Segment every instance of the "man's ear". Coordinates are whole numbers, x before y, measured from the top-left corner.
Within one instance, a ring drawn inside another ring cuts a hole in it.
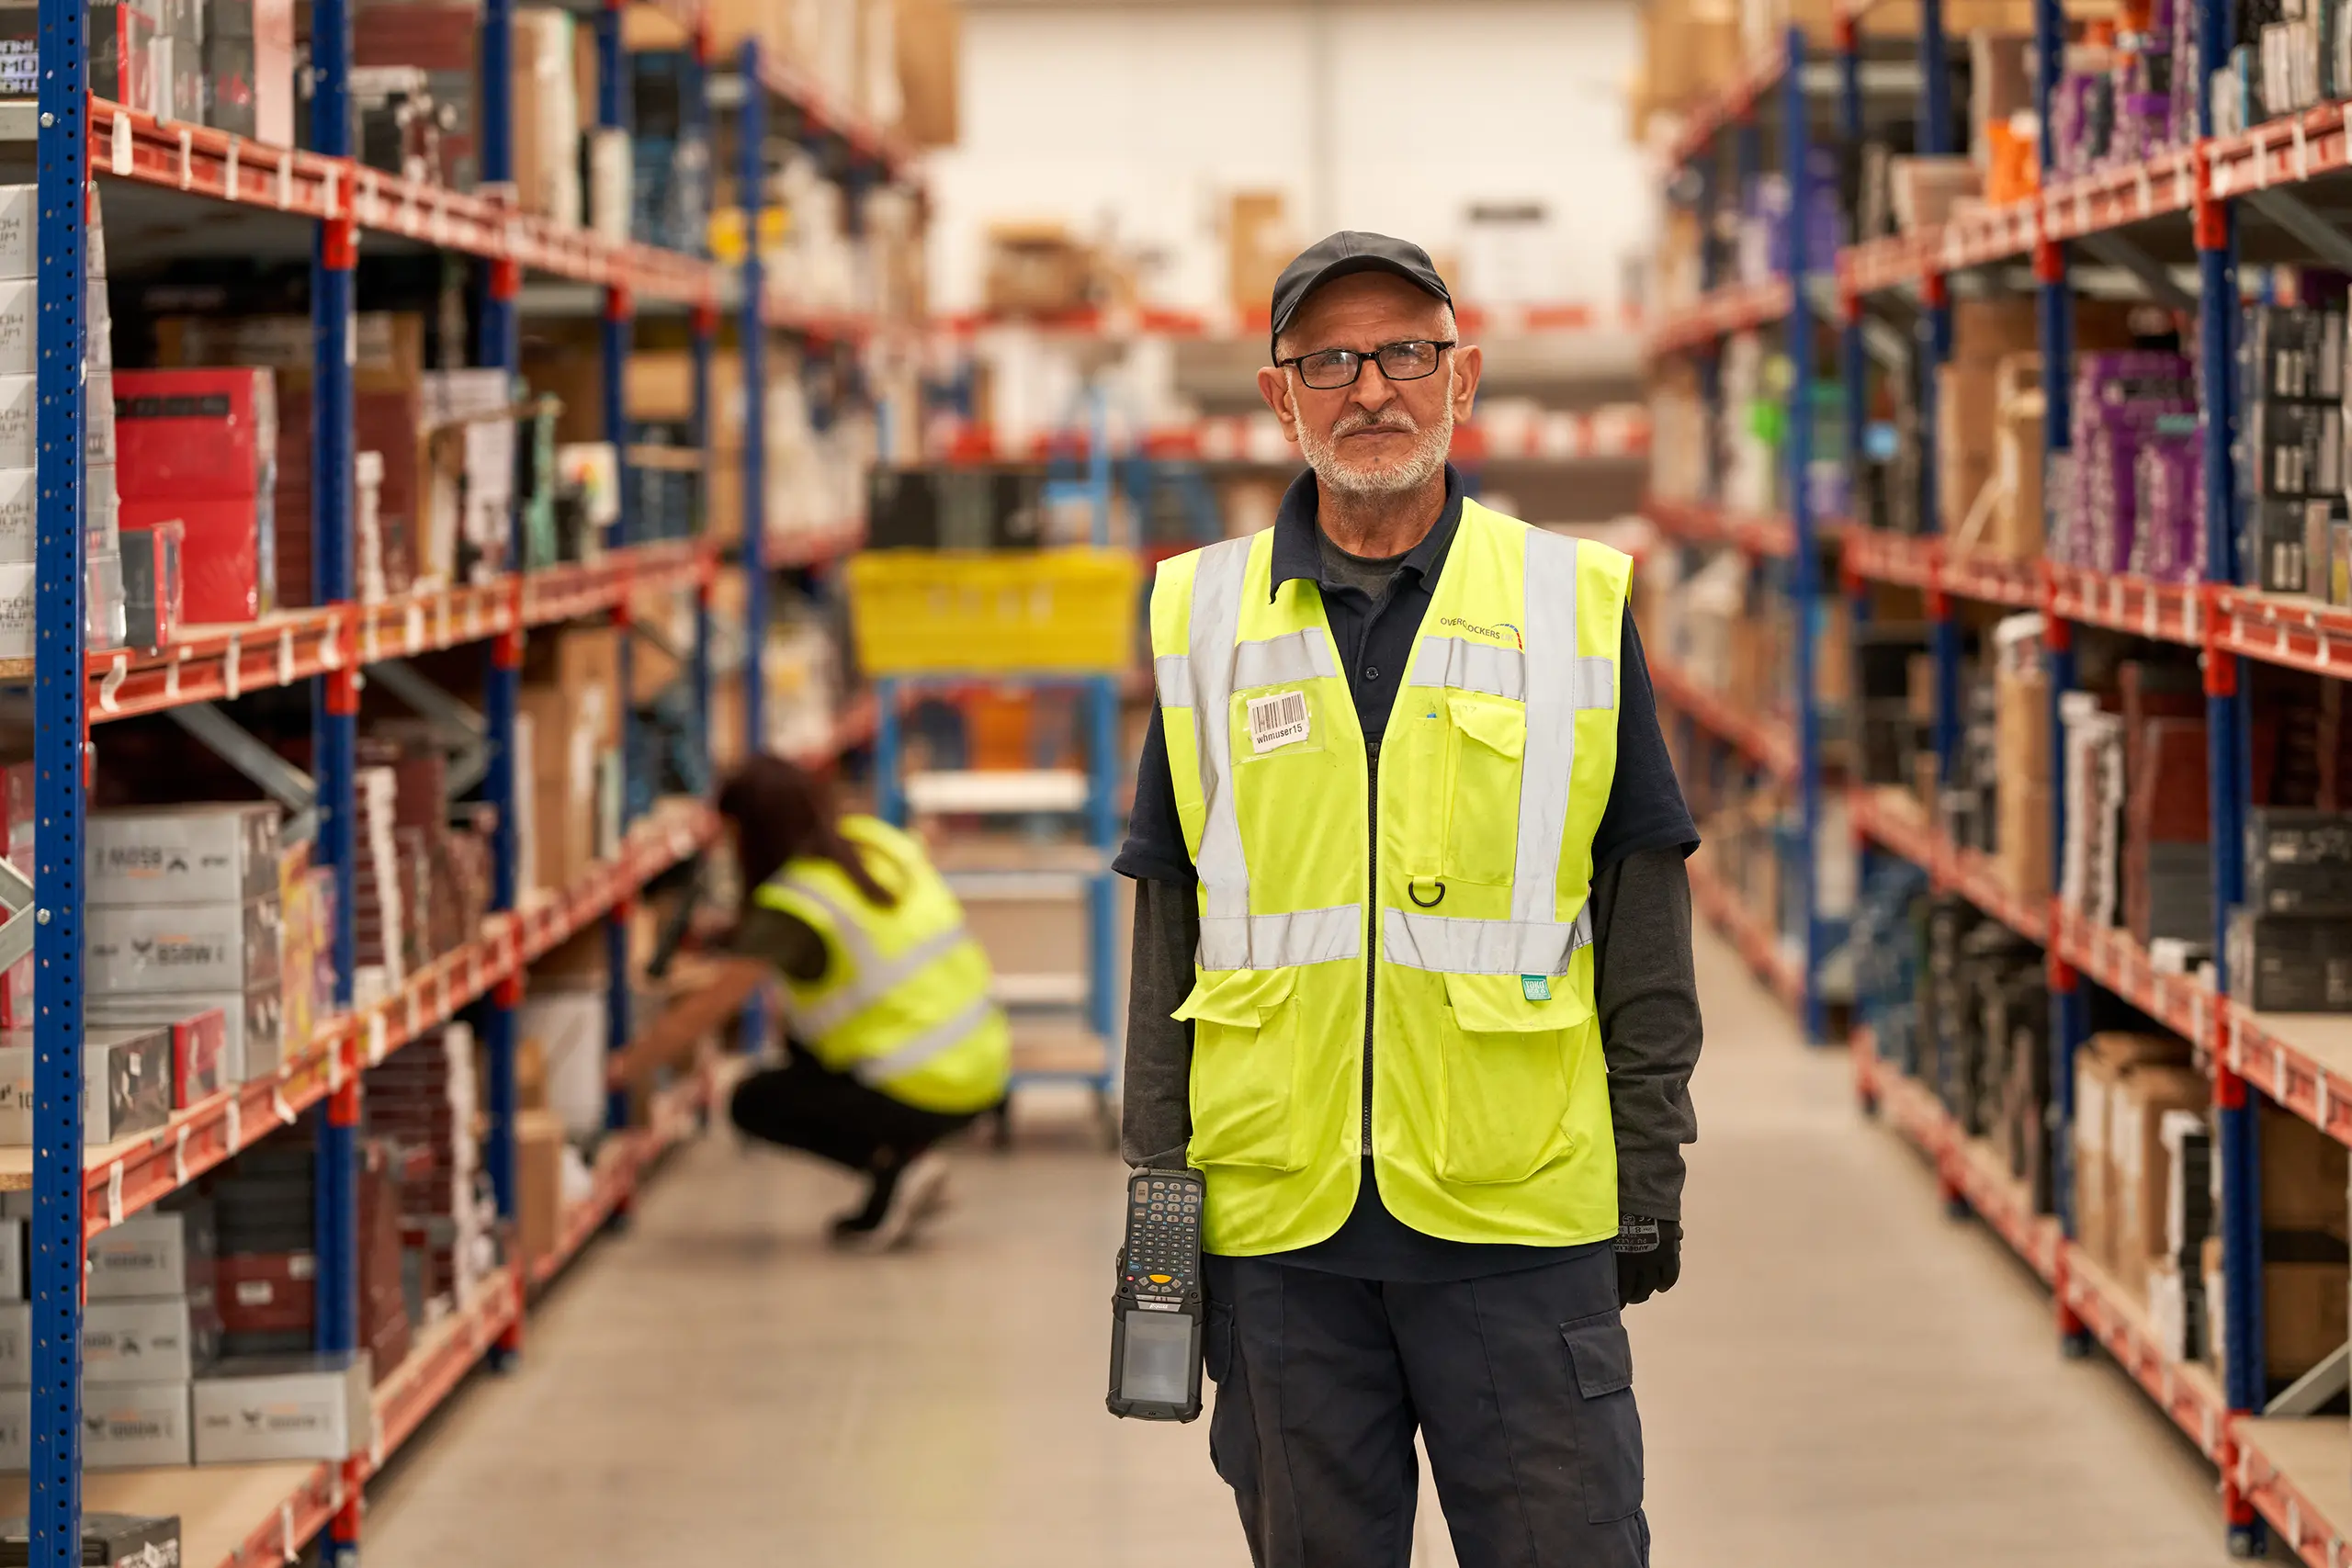
[[[1472,418],[1483,369],[1483,353],[1476,344],[1465,344],[1453,350],[1453,375],[1451,391],[1456,423],[1465,423]]]
[[[1298,414],[1291,391],[1290,378],[1286,371],[1278,367],[1266,367],[1258,371],[1257,383],[1262,400],[1281,423],[1286,438],[1296,443]]]

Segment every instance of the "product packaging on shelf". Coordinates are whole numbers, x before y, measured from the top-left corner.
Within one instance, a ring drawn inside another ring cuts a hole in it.
[[[83,1372],[85,1385],[175,1382],[184,1384],[218,1352],[218,1314],[209,1293],[202,1295],[87,1301],[83,1313]]]
[[[2352,813],[2271,807],[2253,808],[2247,815],[2245,829],[2245,896],[2248,906],[2261,913],[2352,917]]]
[[[175,518],[185,525],[183,601],[187,617],[197,624],[252,621],[273,607],[276,530],[273,516],[278,422],[273,376],[266,368],[128,370],[118,375],[114,389],[119,451],[117,473],[123,526],[136,528]]]
[[[209,1028],[208,1018],[216,1014],[220,1018],[220,1078],[223,1086],[266,1077],[277,1071],[285,1055],[284,1009],[280,981],[272,978],[242,990],[114,993],[93,1001],[89,1017],[93,1025],[161,1024],[177,1031],[185,1027]],[[291,1042],[296,1052],[309,1043],[305,1035]]]
[[[195,1462],[200,1465],[262,1462],[294,1460],[339,1461],[369,1451],[373,1419],[371,1362],[366,1351],[285,1358],[229,1358],[198,1375],[192,1390]]]
[[[93,1302],[148,1298],[183,1297],[210,1303],[215,1292],[214,1240],[210,1211],[200,1202],[130,1215],[89,1240],[86,1250],[86,1299]]]
[[[79,1561],[85,1568],[168,1568],[182,1562],[180,1519],[176,1517],[163,1517],[103,1512],[82,1513],[82,1550]],[[27,1519],[0,1520],[0,1564],[29,1562],[29,1537]],[[27,1438],[26,1462],[11,1464],[0,1461],[0,1468],[25,1469],[30,1454]],[[28,1418],[28,1409],[18,1413]]]
[[[85,1145],[100,1145],[158,1129],[169,1120],[172,1108],[172,1042],[169,1029],[93,1029],[85,1032],[83,1122]],[[35,1141],[32,1109],[34,1049],[28,1029],[0,1032],[0,1145],[28,1145]]]
[[[2265,914],[2242,908],[2232,912],[2227,972],[2233,998],[2257,1011],[2352,1013],[2352,918]]]
[[[81,1454],[85,1469],[102,1470],[188,1465],[192,1461],[187,1381],[137,1382],[102,1382],[86,1374],[82,1395]]]
[[[243,904],[278,891],[280,807],[261,801],[115,808],[87,814],[87,903],[93,906]]]
[[[244,990],[279,979],[281,958],[281,905],[275,893],[243,903],[166,907],[94,907],[87,911],[85,953],[90,984],[98,989],[127,993]]]

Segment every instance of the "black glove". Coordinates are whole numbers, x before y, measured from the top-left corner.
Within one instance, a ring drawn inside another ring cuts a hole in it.
[[[1621,1301],[1625,1306],[1645,1302],[1654,1294],[1669,1291],[1679,1280],[1681,1231],[1679,1222],[1633,1215],[1623,1216],[1615,1247]]]

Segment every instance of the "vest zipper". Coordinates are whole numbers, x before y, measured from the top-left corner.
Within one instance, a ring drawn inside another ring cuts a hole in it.
[[[1377,845],[1378,829],[1377,785],[1381,741],[1377,739],[1367,739],[1368,803],[1368,880],[1365,982],[1365,1018],[1363,1056],[1362,1156],[1368,1158],[1373,1155],[1374,1010],[1377,963],[1378,941]]]

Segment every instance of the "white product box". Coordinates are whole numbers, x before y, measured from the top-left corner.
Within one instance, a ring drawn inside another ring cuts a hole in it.
[[[22,1473],[28,1471],[31,1449],[29,1429],[30,1391],[28,1387],[8,1386],[0,1388],[0,1473]]]
[[[85,652],[96,652],[122,648],[128,639],[128,604],[119,554],[93,552],[85,557]]]
[[[208,1300],[193,1303],[186,1297],[86,1301],[84,1311],[83,1348],[85,1385],[187,1382],[218,1348],[217,1307]]]
[[[37,187],[31,185],[0,185],[0,277],[12,279],[34,277],[37,270],[36,234],[39,208]]]
[[[0,565],[0,660],[32,658],[35,643],[36,564],[28,562]]]
[[[31,1377],[32,1333],[30,1303],[27,1302],[0,1303],[0,1385],[28,1385]]]
[[[89,552],[119,554],[119,497],[116,483],[117,468],[112,465],[92,465],[85,468],[85,534]]]
[[[0,374],[31,374],[35,367],[34,342],[37,315],[34,283],[29,279],[0,281]]]
[[[85,368],[84,421],[85,430],[84,446],[85,465],[115,465],[119,459],[116,434],[116,415],[111,370]]]
[[[171,1032],[167,1027],[143,1026],[87,1030],[85,1039],[84,1138],[85,1145],[101,1145],[163,1127],[171,1115],[173,1068]],[[34,1051],[29,1030],[0,1032],[0,1145],[28,1145],[33,1143]]]
[[[368,1353],[361,1351],[331,1356],[233,1359],[219,1362],[196,1380],[191,1390],[195,1462],[201,1465],[298,1460],[339,1461],[369,1450],[373,1418],[371,1366]]]
[[[223,1082],[241,1083],[275,1074],[285,1057],[280,984],[272,980],[243,991],[200,992],[164,992],[107,996],[93,1001],[88,1017],[93,1024],[172,1023],[215,1007],[224,1014]]]
[[[9,1303],[26,1301],[28,1295],[27,1263],[29,1222],[26,1219],[0,1216],[0,1302]]]
[[[281,958],[282,912],[275,893],[240,904],[92,908],[85,914],[86,983],[96,992],[149,993],[164,991],[243,990],[278,979]]]
[[[82,1398],[82,1453],[85,1469],[116,1469],[190,1465],[189,1387],[187,1382],[98,1384],[85,1379]]]
[[[86,1243],[86,1299],[91,1302],[195,1295],[209,1292],[213,1280],[211,1224],[208,1212],[201,1206],[193,1209],[147,1212],[128,1218]]]
[[[107,809],[86,815],[86,902],[89,907],[241,904],[271,896],[279,886],[281,808],[271,802]]]
[[[35,460],[35,417],[37,403],[35,378],[31,374],[0,375],[0,468],[33,468]]]
[[[34,561],[37,522],[35,472],[28,468],[0,469],[0,562],[16,563]],[[111,495],[110,470],[108,491]]]

